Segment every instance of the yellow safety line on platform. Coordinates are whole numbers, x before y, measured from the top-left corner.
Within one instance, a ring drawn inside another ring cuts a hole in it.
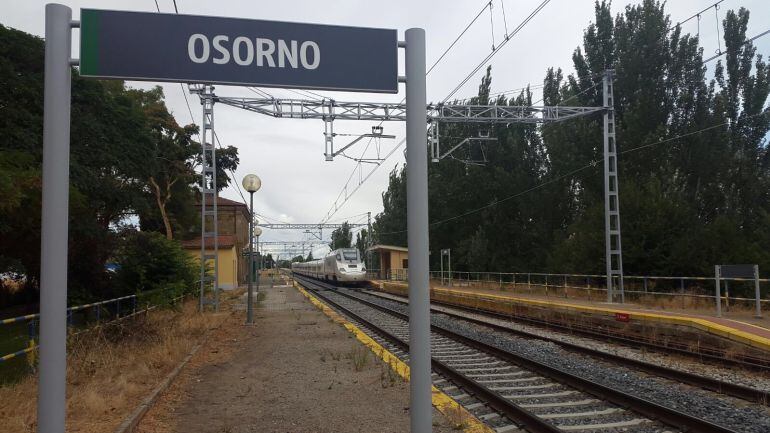
[[[409,381],[409,366],[394,355],[354,325],[309,293],[294,281],[294,286],[318,308],[336,323],[341,324],[376,355],[389,365],[392,370],[405,380]],[[494,430],[475,417],[457,402],[434,386],[432,386],[432,405],[440,412],[452,420],[461,419],[464,425],[463,431],[470,433],[494,433]]]
[[[649,312],[642,312],[634,310],[613,309],[534,299],[474,292],[465,290],[432,288],[431,292],[450,295],[459,293],[482,299],[497,300],[503,300],[552,308],[613,315],[618,312],[628,314],[631,319],[658,321],[678,325],[694,327],[719,336],[765,350],[770,350],[770,339],[704,319],[694,317],[658,314]],[[404,286],[408,291],[408,285],[400,283],[385,282],[380,284],[380,288],[384,290],[384,284]]]

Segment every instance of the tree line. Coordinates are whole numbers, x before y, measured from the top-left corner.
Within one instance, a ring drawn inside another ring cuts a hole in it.
[[[663,3],[649,0],[628,7],[613,18],[608,1],[596,2],[594,20],[584,31],[582,45],[576,48],[571,58],[575,72],[567,75],[558,67],[545,70],[542,102],[534,101],[530,87],[511,97],[492,93],[492,73],[490,67],[470,103],[527,106],[536,102],[546,105],[603,106],[601,81],[604,70],[613,68],[624,264],[626,274],[669,275],[710,275],[715,264],[757,263],[765,275],[770,269],[770,155],[767,140],[770,123],[767,108],[770,68],[752,43],[745,43],[749,10],[729,10],[721,24],[726,54],[709,69],[697,36],[686,34],[671,22]],[[498,142],[462,147],[450,157],[429,167],[430,248],[432,265],[438,267],[438,250],[452,248],[453,268],[458,270],[523,272],[603,273],[604,267],[604,208],[602,116],[593,116],[539,126],[528,124],[491,125],[441,124],[441,147],[446,150],[466,137],[474,137],[486,126]],[[406,246],[406,168],[397,166],[390,174],[388,188],[382,195],[384,211],[375,217],[373,238],[379,243]],[[488,160],[482,167],[466,161]]]
[[[196,140],[197,125],[181,125],[165,104],[161,87],[144,90],[129,88],[121,81],[103,81],[81,78],[73,68],[72,88],[70,170],[69,292],[71,300],[99,299],[143,290],[178,285],[193,285],[198,270],[176,241],[197,236],[200,230],[199,214],[194,205],[198,197],[200,145]],[[0,303],[36,302],[39,281],[44,49],[43,39],[0,25],[0,84],[5,90],[0,96],[0,221],[0,274],[3,287]],[[223,189],[231,180],[227,174],[239,163],[236,147],[226,147],[217,151],[218,189]],[[107,263],[118,263],[117,271],[107,269]]]

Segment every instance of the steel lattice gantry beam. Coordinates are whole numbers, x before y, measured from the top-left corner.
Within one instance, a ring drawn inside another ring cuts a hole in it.
[[[342,227],[342,224],[317,224],[275,224],[266,223],[262,224],[258,224],[259,227],[271,229],[283,229],[306,230],[333,229],[337,229]],[[366,226],[367,224],[348,223],[348,227],[353,228]]]
[[[321,119],[362,120],[383,120],[404,121],[406,117],[404,104],[388,103],[340,102],[329,99],[317,100],[289,99],[256,98],[217,97],[216,102],[278,118]]]
[[[215,97],[216,102],[278,118],[336,120],[405,121],[406,104],[388,103],[344,102],[330,99],[316,100],[293,99],[255,98]],[[604,107],[533,106],[476,105],[439,104],[426,106],[426,120],[445,122],[512,123],[541,123],[561,121],[602,111]]]
[[[272,246],[276,245],[281,246],[301,246],[322,245],[327,244],[331,241],[260,241],[259,244],[261,246]]]

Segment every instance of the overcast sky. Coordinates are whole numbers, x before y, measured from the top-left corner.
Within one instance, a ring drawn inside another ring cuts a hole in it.
[[[246,173],[254,173],[262,178],[262,188],[255,196],[255,211],[277,221],[307,223],[316,223],[324,218],[356,166],[354,161],[338,157],[332,162],[324,161],[323,121],[275,119],[218,104],[215,108],[216,131],[223,145],[238,146],[241,164],[235,174],[238,183]],[[488,1],[484,0],[418,1],[413,0],[363,1],[283,0],[279,1],[231,0],[177,0],[179,13],[397,29],[401,40],[405,29],[419,27],[426,29],[428,65],[432,64]],[[546,69],[551,66],[560,67],[567,73],[572,72],[571,54],[582,41],[583,30],[593,20],[594,0],[553,0],[492,59],[494,92],[541,84]],[[442,100],[490,51],[493,42],[500,44],[508,27],[509,32],[538,5],[541,0],[494,0],[491,11],[486,11],[428,77],[428,101]],[[382,209],[381,193],[387,186],[388,172],[405,160],[400,148],[375,173],[335,214],[333,221],[371,211],[373,216]],[[44,0],[3,0],[0,24],[41,36],[44,32]],[[188,95],[195,119],[190,116],[179,84],[128,82],[129,86],[145,89],[160,84],[164,89],[167,103],[179,123],[200,122],[200,107],[197,96]],[[724,0],[718,12],[720,22],[728,9],[748,8],[752,13],[747,35],[751,37],[767,29],[770,5],[766,0]],[[75,19],[79,19],[79,8],[96,8],[156,12],[156,0],[60,0],[72,8]],[[717,0],[675,0],[666,2],[672,22],[678,22],[713,4]],[[706,58],[718,49],[714,8],[701,16],[700,35]],[[403,84],[398,95],[378,95],[336,92],[317,92],[340,101],[368,101],[399,102],[403,96]],[[385,154],[404,137],[404,125],[390,121],[384,125],[386,134],[396,134],[396,140],[382,140],[381,154]],[[335,121],[335,132],[353,134],[369,133],[374,123]],[[298,232],[265,230],[261,240],[302,240],[309,236]],[[256,96],[243,87],[217,86],[216,94],[234,96]],[[472,96],[476,91],[483,69],[457,93],[457,97]],[[297,94],[281,89],[263,89],[275,97],[298,98]],[[759,54],[770,55],[769,36],[756,41]],[[161,12],[174,13],[173,0],[157,0]],[[225,197],[241,201],[238,190],[231,186],[221,194]],[[697,33],[699,23],[694,19],[682,26],[685,32]],[[349,155],[361,156],[365,140],[349,150]],[[613,4],[613,15],[625,7],[626,2],[615,0]],[[351,137],[336,137],[337,148],[347,143]],[[78,35],[75,31],[73,56],[77,57]],[[356,187],[359,174],[355,174],[348,190]],[[366,157],[374,157],[376,149],[371,145]],[[366,165],[362,176],[366,175],[372,166]]]

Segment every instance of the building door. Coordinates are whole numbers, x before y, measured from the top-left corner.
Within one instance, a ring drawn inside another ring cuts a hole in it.
[[[382,264],[380,272],[381,274],[381,278],[390,278],[391,262],[391,253],[387,252],[382,252],[381,255],[382,260]]]

